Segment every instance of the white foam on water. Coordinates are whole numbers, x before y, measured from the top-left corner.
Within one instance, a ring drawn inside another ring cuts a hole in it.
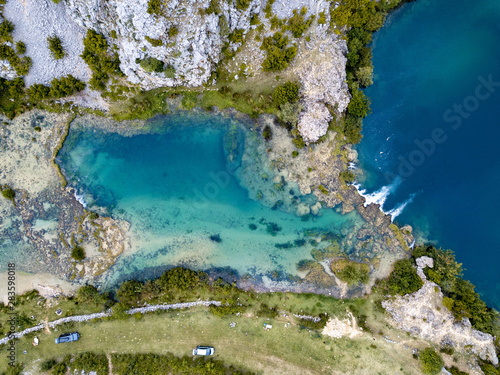
[[[378,204],[384,213],[387,213],[383,210],[383,206],[388,196],[398,188],[402,181],[400,177],[397,177],[392,184],[384,186],[378,190],[369,194],[367,194],[365,189],[361,189],[361,185],[357,184],[353,184],[361,195],[366,199],[364,205],[365,207],[371,204]]]
[[[402,213],[406,206],[412,202],[416,194],[417,193],[412,193],[409,198],[402,203],[398,205],[392,209],[385,213],[391,215],[391,221],[395,221],[393,220]]]
[[[76,200],[85,208],[87,207],[87,203],[86,203],[84,198],[84,194],[78,195],[75,189],[74,195]]]

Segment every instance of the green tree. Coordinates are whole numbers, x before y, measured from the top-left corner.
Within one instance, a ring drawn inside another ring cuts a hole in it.
[[[46,86],[42,84],[34,84],[28,88],[27,92],[29,97],[32,102],[36,102],[40,101],[49,97],[50,93],[50,87]]]
[[[81,261],[85,259],[86,256],[84,248],[80,246],[74,246],[71,253],[71,257],[77,261]]]
[[[64,49],[63,49],[61,40],[55,35],[54,35],[47,38],[48,46],[48,47],[51,52],[52,57],[55,59],[62,59],[65,55]]]
[[[150,14],[159,15],[157,16],[161,15],[161,0],[149,0],[148,3],[147,12]]]
[[[400,294],[402,295],[415,292],[421,288],[423,284],[423,282],[417,274],[416,270],[413,266],[410,260],[405,259],[397,261],[394,265],[394,268],[388,279],[389,289],[394,293]]]
[[[11,34],[14,30],[14,25],[13,23],[9,21],[4,19],[0,24],[0,42],[12,41],[12,37]]]
[[[146,71],[151,73],[154,72],[163,72],[164,68],[164,62],[157,59],[153,57],[147,57],[140,62],[140,66]]]
[[[307,12],[307,7],[302,7],[300,14],[295,8],[293,11],[293,15],[288,21],[288,28],[292,34],[296,38],[300,38],[309,27],[314,20],[314,16],[309,17],[306,21],[304,17]]]
[[[83,90],[85,87],[85,83],[74,77],[71,75],[67,75],[69,76],[58,78],[60,79],[54,78],[51,82],[51,88],[49,94],[51,97],[58,98],[66,97]]]
[[[264,38],[261,48],[267,52],[267,55],[262,64],[263,70],[267,72],[272,71],[280,71],[286,69],[297,53],[297,49],[296,45],[288,46],[289,41],[288,37],[277,31],[274,35]]]
[[[297,83],[288,81],[282,85],[278,86],[274,91],[272,95],[275,105],[278,106],[290,102],[294,102],[298,100],[299,94],[299,86]]]
[[[16,50],[18,54],[24,54],[26,51],[26,47],[25,43],[21,41],[17,41],[16,44]]]
[[[348,105],[347,112],[351,115],[355,117],[362,118],[366,117],[370,112],[370,101],[361,90],[357,89],[352,94],[352,98]]]
[[[444,362],[440,355],[432,348],[427,348],[420,352],[419,356],[423,372],[429,375],[436,375],[440,373],[444,365]]]
[[[15,197],[16,194],[14,190],[10,188],[6,187],[8,188],[3,189],[2,192],[2,196],[5,198],[13,201]]]

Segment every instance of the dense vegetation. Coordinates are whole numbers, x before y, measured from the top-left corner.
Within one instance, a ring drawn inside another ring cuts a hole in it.
[[[359,284],[359,283],[363,284],[368,282],[369,278],[369,265],[362,263],[354,262],[342,259],[331,263],[331,269],[336,275],[339,279],[345,282],[349,285]]]
[[[61,40],[55,35],[51,36],[50,35],[47,39],[48,47],[50,51],[53,58],[56,59],[62,59],[65,55],[64,49],[63,49]]]
[[[14,200],[15,196],[16,195],[14,190],[8,187],[1,190],[1,192],[3,197],[10,200]]]
[[[159,0],[149,0],[148,3],[147,12],[150,14],[159,16],[162,14],[161,11],[161,1]]]
[[[467,280],[462,279],[463,270],[462,265],[456,262],[454,254],[451,250],[446,250],[438,249],[432,246],[423,246],[416,248],[413,252],[413,257],[428,256],[434,259],[434,268],[425,268],[424,272],[429,280],[434,282],[440,286],[442,291],[445,296],[443,303],[454,315],[458,321],[465,317],[470,319],[472,326],[481,331],[494,334],[493,330],[495,315],[494,311],[488,307],[474,290],[475,286]]]
[[[71,252],[71,257],[77,261],[81,261],[85,259],[86,256],[84,248],[80,246],[74,246]]]
[[[348,51],[347,58],[347,80],[352,99],[348,106],[343,131],[348,143],[357,144],[361,139],[362,119],[368,115],[370,103],[368,99],[360,89],[372,84],[373,69],[371,48],[372,34],[384,25],[385,18],[389,11],[407,0],[378,1],[374,0],[341,0],[337,7],[333,2],[331,8],[331,28],[338,34],[344,33],[347,40]]]
[[[92,72],[92,76],[89,82],[91,88],[97,90],[103,91],[106,87],[106,84],[110,77],[110,75],[115,75],[120,76],[124,74],[119,69],[120,62],[117,53],[111,54],[108,53],[108,44],[103,35],[99,34],[92,29],[88,29],[86,36],[84,39],[84,50],[81,56],[90,68]]]
[[[422,367],[424,374],[432,375],[436,375],[440,373],[444,365],[444,362],[440,355],[432,348],[427,348],[419,353],[419,357]]]
[[[393,270],[388,280],[388,284],[389,290],[393,293],[400,294],[402,295],[415,292],[421,288],[423,284],[423,282],[417,274],[416,270],[410,261],[406,259],[395,262]]]
[[[289,46],[289,38],[280,32],[276,32],[274,35],[264,38],[261,48],[262,50],[266,51],[267,55],[262,64],[262,67],[265,72],[277,72],[286,69],[291,61],[295,56],[297,52],[297,48],[295,44]]]

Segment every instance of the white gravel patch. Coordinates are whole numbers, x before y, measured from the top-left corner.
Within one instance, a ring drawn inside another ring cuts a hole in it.
[[[87,82],[90,76],[90,70],[80,56],[83,50],[83,39],[87,31],[76,24],[67,12],[64,0],[57,5],[50,0],[8,0],[4,10],[4,17],[14,23],[15,27],[13,35],[15,41],[21,40],[25,43],[27,48],[26,55],[31,57],[33,65],[25,79],[26,87],[36,83],[49,84],[52,79],[71,74],[75,77]],[[47,43],[47,37],[54,34],[61,39],[66,55],[63,59],[54,60],[51,56]]]

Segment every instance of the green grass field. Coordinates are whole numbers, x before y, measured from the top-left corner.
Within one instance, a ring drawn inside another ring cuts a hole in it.
[[[216,349],[216,358],[226,363],[264,374],[388,374],[419,374],[419,362],[412,358],[411,349],[403,349],[402,344],[387,343],[382,335],[398,341],[398,333],[385,328],[372,302],[345,302],[322,296],[277,293],[257,296],[259,301],[283,310],[277,318],[270,320],[256,317],[254,308],[239,316],[215,317],[208,308],[199,308],[144,315],[139,319],[132,317],[126,320],[112,320],[72,324],[52,330],[36,333],[41,343],[36,347],[32,346],[34,334],[21,338],[17,345],[17,360],[34,373],[41,373],[39,367],[44,360],[51,358],[63,359],[64,355],[92,351],[98,353],[171,353],[178,356],[191,355],[192,349],[200,344],[213,345]],[[284,317],[283,311],[310,312],[313,308],[318,312],[340,313],[348,308],[356,310],[358,314],[366,314],[369,327],[373,334],[368,331],[359,338],[351,339],[347,338],[333,339],[320,335],[319,332],[300,327],[297,319],[290,315]],[[56,345],[53,340],[62,333],[76,331],[82,335],[78,342]],[[6,356],[0,356],[0,368],[6,368]],[[263,323],[271,323],[274,327],[267,332],[263,328]],[[406,337],[414,347],[420,345],[416,340]],[[229,327],[231,322],[237,323],[234,328]]]

